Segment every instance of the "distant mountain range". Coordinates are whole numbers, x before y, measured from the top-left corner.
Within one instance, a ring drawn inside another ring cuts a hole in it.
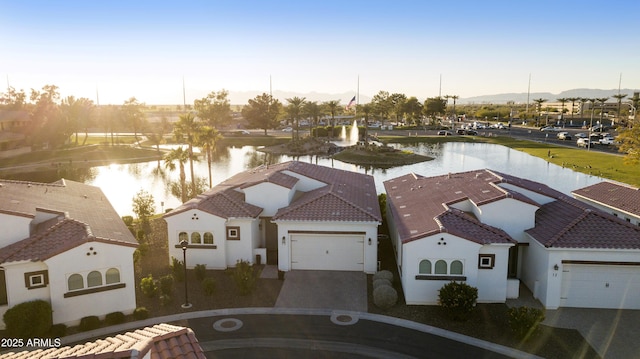
[[[600,98],[609,97],[610,101],[615,100],[612,96],[618,93],[618,89],[605,90],[599,89],[572,89],[556,94],[548,92],[533,92],[529,94],[529,101],[531,102],[535,99],[541,98],[545,99],[549,102],[557,102],[557,98],[569,98],[573,97],[586,98]],[[291,98],[296,96],[306,98],[307,101],[318,101],[319,103],[334,100],[339,100],[344,106],[356,95],[352,92],[347,92],[334,94],[313,92],[307,93],[301,93],[275,90],[272,95],[284,104],[287,104],[286,98]],[[502,104],[511,101],[518,103],[527,103],[527,92],[523,93],[508,93],[470,97],[464,98],[459,98],[456,102],[460,104],[478,104],[487,103]],[[263,91],[229,91],[229,97],[230,103],[234,105],[244,105],[250,100],[263,93]],[[620,94],[627,94],[629,99],[635,92],[640,92],[640,89],[625,89],[620,90]],[[367,103],[371,101],[372,96],[359,94],[359,103]],[[422,98],[419,100],[423,101],[426,99]]]

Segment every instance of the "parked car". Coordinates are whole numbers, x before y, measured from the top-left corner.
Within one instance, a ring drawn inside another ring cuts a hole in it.
[[[579,138],[576,142],[578,147],[585,147],[585,148],[593,146],[589,139],[585,138]]]
[[[284,132],[292,132],[293,129],[291,127],[287,127],[281,130]]]
[[[450,136],[453,134],[449,131],[443,130],[441,130],[437,132],[437,135],[442,136]]]
[[[588,136],[584,133],[579,133],[574,136],[579,139],[580,138],[587,138]]]
[[[540,129],[540,131],[547,132],[557,132],[561,130],[561,128],[559,127],[549,126],[545,126]]]
[[[473,130],[467,130],[466,129],[465,134],[470,135],[474,135],[474,136],[478,134],[477,131]]]
[[[595,132],[604,132],[608,130],[608,127],[601,125],[597,125],[590,128],[590,131]]]
[[[465,129],[459,129],[455,132],[457,132],[457,134],[461,135],[465,135],[466,131]]]
[[[559,132],[557,135],[557,139],[562,140],[571,140],[572,138],[572,136],[567,132]]]
[[[613,136],[609,134],[606,134],[599,139],[599,144],[604,145],[613,145],[615,142],[615,140]]]

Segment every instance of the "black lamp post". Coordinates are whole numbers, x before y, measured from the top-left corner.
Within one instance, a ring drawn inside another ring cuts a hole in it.
[[[188,296],[187,272],[186,253],[186,252],[188,245],[188,241],[183,239],[180,243],[181,247],[183,251],[183,261],[184,273],[184,277],[185,303],[180,306],[184,309],[187,309],[192,307],[192,303],[189,303]]]

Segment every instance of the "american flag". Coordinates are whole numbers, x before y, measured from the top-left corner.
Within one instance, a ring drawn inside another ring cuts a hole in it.
[[[351,107],[355,104],[356,100],[356,96],[354,96],[345,108],[345,110],[349,111]]]

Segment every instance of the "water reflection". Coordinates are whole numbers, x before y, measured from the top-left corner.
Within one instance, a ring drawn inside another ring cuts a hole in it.
[[[373,175],[379,193],[384,191],[382,182],[411,172],[428,176],[486,168],[547,184],[564,193],[599,182],[600,178],[575,172],[549,163],[542,159],[498,145],[479,143],[460,143],[453,142],[441,144],[397,144],[393,146],[399,149],[408,149],[420,154],[431,156],[434,160],[411,165],[384,169],[360,166],[318,156],[306,156],[296,157],[261,153],[251,146],[220,148],[214,153],[212,167],[212,184],[215,185],[240,172],[266,163],[270,164],[283,162],[295,159],[315,164]],[[86,169],[74,168],[61,169],[53,172],[32,174],[15,179],[45,182],[52,182],[62,177],[99,186],[113,205],[118,213],[122,215],[132,214],[132,199],[139,190],[143,189],[153,194],[156,204],[156,212],[160,212],[161,208],[170,209],[180,205],[180,200],[171,194],[171,183],[179,180],[179,170],[170,171],[165,168],[164,161],[133,164],[117,164]],[[203,153],[193,167],[198,178],[205,178],[208,186],[208,168],[206,158]],[[189,162],[185,167],[186,174],[190,172]]]

